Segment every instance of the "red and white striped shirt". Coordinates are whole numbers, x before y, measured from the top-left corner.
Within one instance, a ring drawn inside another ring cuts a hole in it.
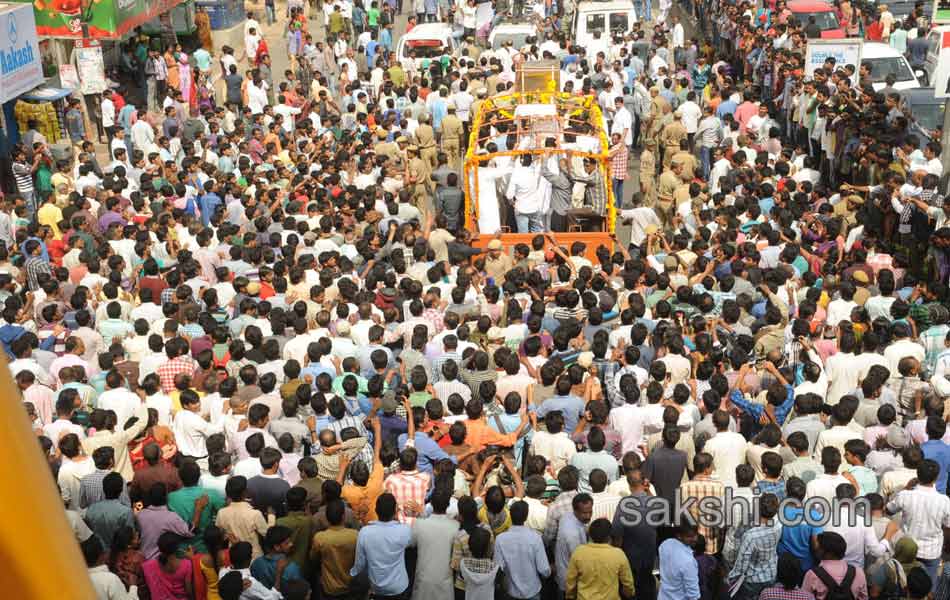
[[[408,502],[414,502],[422,509],[425,505],[425,500],[430,482],[430,474],[416,470],[411,471],[400,471],[388,477],[384,483],[384,491],[393,495],[397,502],[397,521],[410,525],[415,521],[418,515],[406,507]]]
[[[186,355],[182,355],[161,364],[156,370],[157,375],[158,375],[163,393],[169,393],[175,389],[174,380],[177,375],[181,373],[192,375],[195,370],[195,364],[193,360]]]

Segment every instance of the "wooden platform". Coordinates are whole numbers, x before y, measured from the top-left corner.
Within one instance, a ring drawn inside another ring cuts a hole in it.
[[[576,241],[580,241],[586,244],[585,257],[593,262],[597,263],[596,250],[601,244],[614,251],[614,243],[608,232],[551,232],[558,244],[569,251],[571,245]],[[510,253],[515,245],[523,243],[531,249],[531,241],[538,233],[502,233],[500,238],[506,251]],[[473,247],[484,248],[495,236],[476,234],[471,243]],[[549,247],[550,243],[546,239],[545,248]]]

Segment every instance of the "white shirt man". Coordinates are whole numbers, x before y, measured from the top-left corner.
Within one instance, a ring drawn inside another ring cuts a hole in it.
[[[268,86],[266,82],[261,81],[259,86],[252,81],[247,83],[248,106],[251,110],[253,114],[262,114],[264,108],[269,102],[267,95]]]
[[[855,355],[850,352],[840,352],[826,359],[825,371],[829,381],[829,387],[826,402],[832,405],[837,404],[841,397],[857,387],[858,381],[858,373],[854,363]]]
[[[736,467],[746,462],[747,443],[744,437],[739,433],[724,431],[719,431],[705,443],[704,451],[712,455],[714,472],[726,485],[736,486]]]
[[[926,353],[922,345],[907,338],[903,338],[894,342],[885,349],[883,354],[892,377],[900,376],[898,367],[900,360],[906,357],[912,357],[923,363],[925,359]]]
[[[858,305],[852,300],[847,300],[840,298],[828,303],[826,321],[829,325],[837,327],[841,320],[850,320],[852,310]]]
[[[944,528],[950,527],[950,498],[937,492],[933,482],[938,474],[934,472],[931,481],[927,484],[920,483],[913,489],[901,491],[885,506],[889,514],[900,513],[904,532],[918,543],[917,559],[925,560],[939,560],[942,549]]]
[[[301,365],[306,364],[307,353],[309,345],[317,340],[307,333],[296,335],[285,344],[282,355],[283,360],[295,359]]]
[[[101,106],[102,124],[104,128],[114,127],[115,121],[116,116],[114,103],[112,102],[111,98],[108,94],[104,94],[102,99]]]
[[[819,433],[817,439],[813,459],[820,463],[822,449],[826,447],[833,447],[838,449],[842,456],[844,456],[844,447],[847,442],[854,439],[859,440],[863,438],[863,431],[858,431],[858,425],[852,422],[847,425],[836,425]]]
[[[570,438],[567,432],[562,431],[555,434],[552,434],[546,431],[536,431],[532,439],[532,448],[534,453],[546,458],[553,472],[557,472],[569,463],[571,459],[576,453],[576,445]]]
[[[863,516],[857,515],[851,515],[852,509],[849,504],[842,504],[839,508],[838,518],[830,521],[825,527],[825,532],[833,532],[842,536],[846,543],[845,561],[856,568],[865,568],[865,556],[880,557],[890,550],[890,545],[887,539],[879,540],[873,527],[865,524]]]
[[[134,415],[135,410],[142,402],[139,396],[124,387],[118,387],[118,388],[106,390],[99,397],[97,403],[97,407],[104,410],[111,410],[115,412],[117,419],[117,426],[123,428],[130,417]]]
[[[620,100],[615,102],[616,109],[614,115],[614,119],[611,128],[611,134],[620,134],[624,140],[624,144],[628,146],[633,145],[633,117],[630,113],[624,106],[621,99],[617,98]]]
[[[198,458],[206,457],[208,453],[206,443],[206,438],[214,434],[223,432],[223,425],[218,423],[208,423],[198,413],[184,409],[177,412],[174,419],[173,428],[179,452],[183,455]]]
[[[611,428],[620,433],[622,441],[622,453],[636,452],[642,456],[644,452],[639,448],[644,442],[644,436],[643,432],[645,415],[643,409],[635,404],[628,404],[612,409],[609,415],[609,421]]]
[[[714,163],[710,173],[710,182],[711,190],[713,194],[719,193],[720,189],[719,180],[728,174],[731,169],[731,164],[729,160],[724,157],[722,157]]]
[[[688,134],[695,134],[698,129],[699,122],[702,117],[702,109],[692,100],[688,100],[680,105],[677,110],[681,112],[681,121]]]
[[[132,585],[127,592],[124,584],[117,575],[109,571],[108,565],[104,564],[88,568],[88,575],[93,587],[96,592],[98,598],[102,598],[110,600],[133,600],[138,598],[138,586]]]
[[[283,116],[284,118],[282,125],[283,128],[288,134],[293,133],[294,129],[295,116],[301,113],[301,109],[296,107],[291,106],[285,103],[279,103],[274,108],[274,112]]]
[[[672,29],[671,39],[673,48],[683,48],[685,45],[685,32],[683,24],[677,20]]]
[[[836,498],[836,490],[838,486],[843,483],[850,483],[847,479],[838,474],[822,474],[806,484],[806,498],[819,497],[823,498],[830,503]]]
[[[145,153],[147,153],[154,142],[155,133],[151,125],[145,119],[141,119],[132,125],[131,132],[133,147]]]
[[[540,211],[544,198],[540,192],[539,177],[539,172],[533,163],[526,165],[522,163],[514,169],[506,193],[507,199],[514,200],[516,213],[528,215],[536,213]]]

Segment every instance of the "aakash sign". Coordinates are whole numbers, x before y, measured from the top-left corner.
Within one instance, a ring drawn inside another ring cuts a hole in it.
[[[0,5],[0,103],[4,103],[42,84],[44,80],[32,4]]]

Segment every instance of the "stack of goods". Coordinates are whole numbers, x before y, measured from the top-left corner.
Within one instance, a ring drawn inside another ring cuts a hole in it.
[[[61,133],[63,129],[59,112],[53,102],[28,102],[20,100],[15,105],[14,112],[19,130],[22,134],[29,129],[28,122],[34,119],[37,123],[37,130],[46,138],[47,142],[51,144],[56,142],[62,137]]]

